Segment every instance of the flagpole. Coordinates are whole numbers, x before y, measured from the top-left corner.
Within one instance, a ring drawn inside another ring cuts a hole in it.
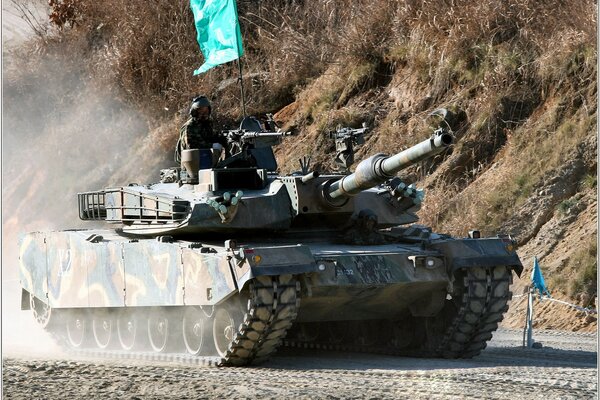
[[[533,306],[534,293],[535,292],[531,291],[528,298],[529,316],[527,323],[528,328],[527,333],[527,347],[529,348],[533,347],[533,315],[534,311]]]
[[[241,98],[242,108],[243,118],[247,117],[246,116],[245,98],[243,82],[242,67],[240,59],[239,57],[237,61],[238,65],[239,73],[239,77],[238,79],[240,83]]]
[[[240,40],[241,32],[241,28],[238,23],[238,29],[240,29],[240,35],[236,35],[236,40],[238,56],[237,63],[238,63],[239,77],[241,96],[242,110],[243,118],[247,117],[246,116],[245,96],[244,94],[243,77],[241,59],[241,45]],[[238,14],[237,7],[237,0],[232,0],[234,5],[236,15]],[[239,16],[238,19],[239,22]]]

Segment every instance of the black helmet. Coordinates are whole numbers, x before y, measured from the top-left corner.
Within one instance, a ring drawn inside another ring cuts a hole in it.
[[[210,102],[206,96],[198,96],[192,100],[192,103],[190,108],[189,113],[192,117],[196,117],[197,115],[197,110],[201,107],[208,107],[209,111],[209,115],[211,113],[212,109]]]

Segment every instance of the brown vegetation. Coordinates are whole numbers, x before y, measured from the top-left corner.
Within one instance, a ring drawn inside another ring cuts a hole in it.
[[[514,234],[526,256],[541,254],[540,262],[558,291],[573,299],[582,293],[596,295],[596,246],[596,221],[592,216],[583,221],[580,217],[596,206],[597,94],[596,4],[591,0],[575,0],[567,3],[555,0],[459,1],[326,0],[321,2],[266,0],[259,2],[238,2],[246,54],[243,59],[249,113],[275,112],[284,127],[298,134],[276,150],[282,172],[297,170],[296,160],[306,153],[324,167],[332,167],[333,144],[324,133],[339,124],[355,126],[366,120],[372,129],[356,159],[373,152],[395,152],[429,135],[426,115],[439,106],[461,112],[455,128],[457,144],[443,157],[408,170],[403,174],[429,189],[420,219],[437,230],[463,236],[475,226],[488,235],[499,231]],[[192,17],[187,2],[52,0],[53,21],[59,28],[28,48],[27,65],[13,70],[9,78],[21,85],[41,85],[37,61],[56,57],[67,49],[71,62],[60,66],[72,76],[88,77],[122,104],[142,112],[151,132],[148,138],[139,138],[134,148],[147,159],[149,171],[164,163],[153,155],[169,153],[190,98],[199,93],[210,94],[221,124],[230,124],[241,116],[236,63],[220,66],[197,78],[191,73],[201,62]],[[573,228],[586,226],[585,246],[558,246]],[[561,234],[541,240],[541,235],[559,220],[566,224]],[[565,264],[573,273],[562,275]],[[67,73],[56,71],[58,79]]]

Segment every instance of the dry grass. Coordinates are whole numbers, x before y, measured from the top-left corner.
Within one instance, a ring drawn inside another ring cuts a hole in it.
[[[585,294],[591,297],[597,295],[597,238],[593,237],[584,243],[580,250],[569,260],[574,267],[575,267],[576,273],[575,279],[569,284],[569,295],[572,297],[580,296],[581,294]]]
[[[239,9],[246,51],[244,62],[249,74],[258,72],[257,78],[248,81],[248,102],[253,112],[277,110],[294,99],[300,89],[336,62],[351,70],[348,75],[361,74],[359,70],[380,64],[383,60],[392,61],[396,66],[408,63],[430,83],[438,85],[438,96],[462,83],[488,78],[490,86],[504,86],[516,77],[527,79],[531,76],[533,58],[565,41],[563,37],[567,31],[571,42],[592,43],[595,37],[594,7],[592,1],[576,0],[567,7],[556,1],[515,0],[506,2],[434,1],[416,2],[332,0],[313,2],[295,2],[268,0],[256,4],[240,2]],[[220,67],[199,78],[191,76],[191,72],[201,62],[191,12],[186,2],[106,1],[65,0],[52,2],[55,19],[61,22],[61,36],[69,40],[84,36],[86,42],[80,50],[91,62],[90,66],[98,75],[117,83],[129,101],[142,106],[158,116],[165,117],[189,98],[199,92],[212,93],[221,110],[238,109],[239,96],[236,85],[220,91],[215,90],[221,81],[237,74],[234,65]],[[546,71],[552,68],[545,63],[539,64]]]

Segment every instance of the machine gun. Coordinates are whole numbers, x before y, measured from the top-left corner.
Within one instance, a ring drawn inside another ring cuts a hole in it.
[[[292,133],[278,130],[277,132],[268,132],[264,130],[259,120],[254,117],[245,117],[241,123],[239,129],[231,130],[224,132],[228,145],[228,157],[217,164],[217,168],[230,167],[244,167],[255,166],[265,168],[271,171],[276,170],[276,162],[271,147],[279,143],[282,137],[291,135]],[[275,127],[272,117],[268,116],[267,127]]]
[[[354,163],[354,146],[364,144],[364,135],[369,130],[364,122],[362,128],[355,129],[347,127],[340,127],[334,132],[329,133],[330,138],[335,139],[336,145],[336,155],[335,160],[342,171],[347,172],[352,164]]]
[[[277,132],[248,132],[244,130],[229,130],[226,135],[230,154],[234,155],[246,149],[268,147],[278,144],[281,137],[291,135],[291,132],[285,132],[281,131]]]

